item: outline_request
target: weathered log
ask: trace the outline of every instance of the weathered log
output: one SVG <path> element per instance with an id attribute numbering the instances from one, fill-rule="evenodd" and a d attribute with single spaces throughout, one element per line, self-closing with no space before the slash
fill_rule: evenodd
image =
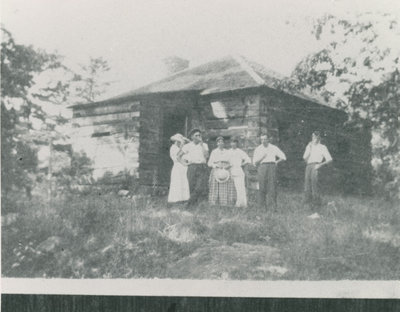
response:
<path id="1" fill-rule="evenodd" d="M 84 107 L 77 108 L 73 110 L 73 118 L 101 115 L 111 114 L 118 113 L 122 113 L 140 111 L 140 101 L 132 101 L 113 105 L 103 105 Z"/>
<path id="2" fill-rule="evenodd" d="M 140 112 L 138 110 L 137 112 L 119 113 L 103 115 L 86 117 L 82 117 L 74 118 L 72 121 L 72 123 L 82 127 L 83 126 L 91 125 L 95 124 L 99 125 L 102 124 L 119 123 L 125 120 L 132 120 L 132 118 L 138 117 L 140 116 Z"/>

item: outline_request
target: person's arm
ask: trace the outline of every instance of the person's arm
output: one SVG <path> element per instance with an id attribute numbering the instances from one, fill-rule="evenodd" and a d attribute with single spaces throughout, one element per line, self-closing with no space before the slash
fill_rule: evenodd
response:
<path id="1" fill-rule="evenodd" d="M 207 143 L 204 143 L 202 140 L 200 143 L 201 145 L 203 154 L 205 159 L 206 159 L 206 161 L 209 156 L 209 151 Z"/>
<path id="2" fill-rule="evenodd" d="M 170 157 L 174 163 L 175 162 L 179 159 L 178 158 L 179 154 L 178 156 L 179 149 L 176 145 L 172 145 L 170 149 Z"/>
<path id="3" fill-rule="evenodd" d="M 185 153 L 183 150 L 183 148 L 180 148 L 177 154 L 177 156 L 178 158 L 183 156 Z"/>
<path id="4" fill-rule="evenodd" d="M 278 158 L 278 160 L 276 162 L 277 164 L 281 162 L 281 161 L 285 161 L 286 160 L 286 156 L 277 146 L 276 148 L 276 155 Z"/>
<path id="5" fill-rule="evenodd" d="M 311 145 L 310 147 L 311 143 L 310 141 L 306 147 L 303 157 L 303 158 L 307 163 L 309 156 L 310 158 Z"/>
<path id="6" fill-rule="evenodd" d="M 246 152 L 242 151 L 242 166 L 247 165 L 245 164 L 249 164 L 251 163 L 251 159 L 250 158 L 247 154 Z"/>
<path id="7" fill-rule="evenodd" d="M 216 164 L 214 164 L 215 160 L 215 151 L 212 151 L 210 155 L 210 157 L 208 161 L 208 166 L 212 168 L 216 168 Z"/>
<path id="8" fill-rule="evenodd" d="M 188 152 L 189 143 L 184 145 L 183 146 L 180 151 L 182 154 L 187 154 Z"/>
<path id="9" fill-rule="evenodd" d="M 260 147 L 257 147 L 254 152 L 253 159 L 253 164 L 256 166 L 258 166 L 261 161 L 264 157 L 264 155 L 262 155 Z"/>
<path id="10" fill-rule="evenodd" d="M 184 156 L 185 154 L 183 150 L 183 147 L 181 147 L 177 152 L 176 157 L 178 162 L 186 166 L 188 165 L 188 161 L 187 160 Z"/>
<path id="11" fill-rule="evenodd" d="M 327 165 L 332 162 L 332 158 L 326 146 L 324 146 L 322 151 L 323 157 L 324 158 L 323 162 L 322 162 L 316 166 L 316 169 L 318 169 L 322 167 L 323 166 Z"/>
<path id="12" fill-rule="evenodd" d="M 190 164 L 190 158 L 187 157 L 189 152 L 189 147 L 190 147 L 189 143 L 187 144 L 185 144 L 180 151 L 179 150 L 178 157 L 180 157 L 183 161 L 184 159 L 184 161 L 186 165 Z M 186 155 L 186 157 L 182 157 L 184 156 Z"/>

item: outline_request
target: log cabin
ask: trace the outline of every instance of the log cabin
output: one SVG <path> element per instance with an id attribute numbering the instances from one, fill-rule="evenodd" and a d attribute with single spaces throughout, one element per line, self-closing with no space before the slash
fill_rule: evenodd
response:
<path id="1" fill-rule="evenodd" d="M 94 161 L 94 178 L 100 178 L 104 175 L 119 177 L 130 177 L 131 181 L 142 188 L 163 188 L 168 187 L 172 162 L 169 157 L 170 137 L 177 132 L 187 135 L 192 128 L 201 128 L 211 150 L 215 145 L 215 137 L 220 136 L 227 138 L 234 136 L 240 137 L 240 147 L 252 157 L 255 147 L 260 144 L 259 135 L 267 132 L 273 135 L 274 141 L 287 155 L 287 161 L 279 165 L 279 185 L 284 188 L 301 191 L 305 164 L 301 157 L 313 131 L 318 130 L 323 133 L 323 143 L 329 148 L 334 160 L 333 164 L 324 168 L 322 185 L 326 185 L 326 190 L 359 193 L 369 192 L 369 184 L 371 172 L 371 133 L 367 126 L 353 127 L 347 126 L 348 116 L 344 111 L 331 107 L 324 102 L 304 94 L 279 88 L 279 83 L 283 77 L 243 57 L 229 56 L 196 67 L 183 70 L 161 80 L 135 90 L 107 100 L 91 103 L 72 105 L 73 146 L 74 150 L 82 150 Z M 247 183 L 248 189 L 256 189 L 255 167 L 249 166 Z"/>

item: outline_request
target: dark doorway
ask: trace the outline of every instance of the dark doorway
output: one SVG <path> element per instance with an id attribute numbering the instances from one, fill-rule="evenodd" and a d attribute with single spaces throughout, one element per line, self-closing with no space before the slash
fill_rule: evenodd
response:
<path id="1" fill-rule="evenodd" d="M 162 130 L 162 140 L 160 154 L 160 179 L 159 183 L 162 185 L 169 185 L 170 179 L 170 174 L 172 167 L 173 163 L 170 157 L 169 153 L 172 142 L 170 141 L 170 137 L 176 133 L 180 133 L 186 136 L 187 126 L 187 114 L 184 112 L 175 111 L 171 112 L 164 112 Z"/>
<path id="2" fill-rule="evenodd" d="M 278 182 L 281 187 L 291 190 L 301 190 L 303 187 L 304 181 L 304 162 L 302 157 L 306 146 L 308 138 L 305 134 L 306 131 L 303 120 L 298 116 L 290 114 L 280 114 L 277 119 L 278 123 L 278 139 L 276 143 L 285 154 L 288 160 L 279 165 L 278 176 Z"/>

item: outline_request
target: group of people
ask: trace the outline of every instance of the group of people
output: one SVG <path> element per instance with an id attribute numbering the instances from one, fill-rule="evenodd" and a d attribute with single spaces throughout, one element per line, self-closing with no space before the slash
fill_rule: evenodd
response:
<path id="1" fill-rule="evenodd" d="M 253 160 L 238 146 L 239 140 L 233 137 L 230 141 L 230 148 L 226 149 L 224 137 L 216 138 L 217 147 L 210 154 L 208 146 L 202 139 L 202 132 L 198 129 L 194 129 L 189 133 L 190 140 L 180 134 L 176 134 L 170 138 L 173 143 L 170 149 L 170 156 L 174 164 L 172 168 L 170 186 L 168 198 L 168 203 L 186 202 L 189 208 L 208 196 L 208 200 L 211 205 L 247 207 L 247 198 L 244 166 L 251 163 L 257 167 L 258 189 L 258 207 L 269 208 L 275 211 L 277 210 L 277 165 L 282 161 L 286 160 L 285 154 L 275 145 L 271 143 L 268 135 L 261 135 L 261 143 L 254 151 Z M 320 143 L 320 132 L 316 131 L 312 135 L 312 140 L 306 147 L 303 157 L 306 163 L 305 178 L 305 203 L 311 206 L 314 217 L 318 215 L 317 211 L 321 203 L 321 198 L 318 183 L 318 173 L 320 168 L 331 162 L 332 158 L 326 146 Z"/>

